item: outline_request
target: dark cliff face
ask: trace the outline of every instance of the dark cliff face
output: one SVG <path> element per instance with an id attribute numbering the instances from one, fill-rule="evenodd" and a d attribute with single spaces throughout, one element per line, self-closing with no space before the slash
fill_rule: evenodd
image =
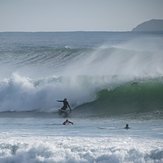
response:
<path id="1" fill-rule="evenodd" d="M 142 32 L 140 31 L 145 32 L 157 32 L 162 31 L 163 33 L 163 20 L 159 19 L 153 19 L 142 23 L 135 27 L 132 31 L 139 31 Z"/>

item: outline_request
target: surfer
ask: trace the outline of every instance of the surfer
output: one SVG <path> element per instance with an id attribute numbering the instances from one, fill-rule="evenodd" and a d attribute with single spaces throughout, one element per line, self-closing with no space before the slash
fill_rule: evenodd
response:
<path id="1" fill-rule="evenodd" d="M 70 112 L 71 112 L 71 108 L 66 98 L 63 100 L 56 100 L 59 102 L 63 102 L 63 107 L 59 110 L 64 113 L 68 110 L 67 109 L 68 107 Z"/>
<path id="2" fill-rule="evenodd" d="M 73 126 L 73 122 L 69 121 L 67 118 L 66 121 L 63 122 L 63 126 L 64 125 L 72 124 Z"/>
<path id="3" fill-rule="evenodd" d="M 124 129 L 130 129 L 129 125 L 127 123 Z"/>

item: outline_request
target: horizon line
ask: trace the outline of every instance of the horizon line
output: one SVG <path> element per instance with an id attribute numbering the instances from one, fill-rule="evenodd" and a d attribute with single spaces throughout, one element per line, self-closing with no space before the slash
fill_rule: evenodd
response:
<path id="1" fill-rule="evenodd" d="M 64 32 L 62 33 L 66 32 L 64 33 L 68 32 L 66 33 L 71 32 L 134 32 L 131 30 L 124 30 L 126 31 L 121 30 L 123 31 L 117 30 L 118 31 L 114 30 L 73 30 L 71 31 L 0 31 L 0 33 L 17 33 L 15 32 L 20 33 L 35 33 L 48 32 L 46 33 L 50 32 L 48 33 L 53 32 L 60 33 Z"/>
<path id="2" fill-rule="evenodd" d="M 91 32 L 89 33 L 93 32 L 91 33 L 95 32 L 99 33 L 97 32 L 101 33 L 99 32 L 103 33 L 101 32 L 106 33 L 108 32 L 109 34 L 109 32 L 116 33 L 124 33 L 128 32 L 135 33 L 152 33 L 150 32 L 154 33 L 163 32 L 163 31 L 135 31 L 131 30 L 127 31 L 128 30 L 124 31 L 0 31 L 0 33 L 82 33 L 83 32 L 84 33 Z"/>

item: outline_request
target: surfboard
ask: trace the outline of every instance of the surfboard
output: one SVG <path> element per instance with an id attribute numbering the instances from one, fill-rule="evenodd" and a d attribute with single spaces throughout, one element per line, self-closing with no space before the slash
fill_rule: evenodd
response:
<path id="1" fill-rule="evenodd" d="M 63 110 L 59 109 L 58 112 L 60 116 L 65 117 L 63 118 L 69 117 L 70 113 L 70 111 L 68 110 Z"/>

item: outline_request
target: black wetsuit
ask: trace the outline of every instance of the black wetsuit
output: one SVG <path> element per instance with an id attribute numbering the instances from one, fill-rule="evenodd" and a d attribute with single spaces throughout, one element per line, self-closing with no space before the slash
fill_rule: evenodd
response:
<path id="1" fill-rule="evenodd" d="M 73 126 L 73 122 L 72 122 L 68 120 L 67 119 L 64 123 L 63 121 L 63 125 L 65 125 L 72 124 Z"/>
<path id="2" fill-rule="evenodd" d="M 69 108 L 71 112 L 71 108 L 67 100 L 63 100 L 63 101 L 58 100 L 58 102 L 63 102 L 63 107 L 60 109 L 65 111 L 69 106 Z"/>

